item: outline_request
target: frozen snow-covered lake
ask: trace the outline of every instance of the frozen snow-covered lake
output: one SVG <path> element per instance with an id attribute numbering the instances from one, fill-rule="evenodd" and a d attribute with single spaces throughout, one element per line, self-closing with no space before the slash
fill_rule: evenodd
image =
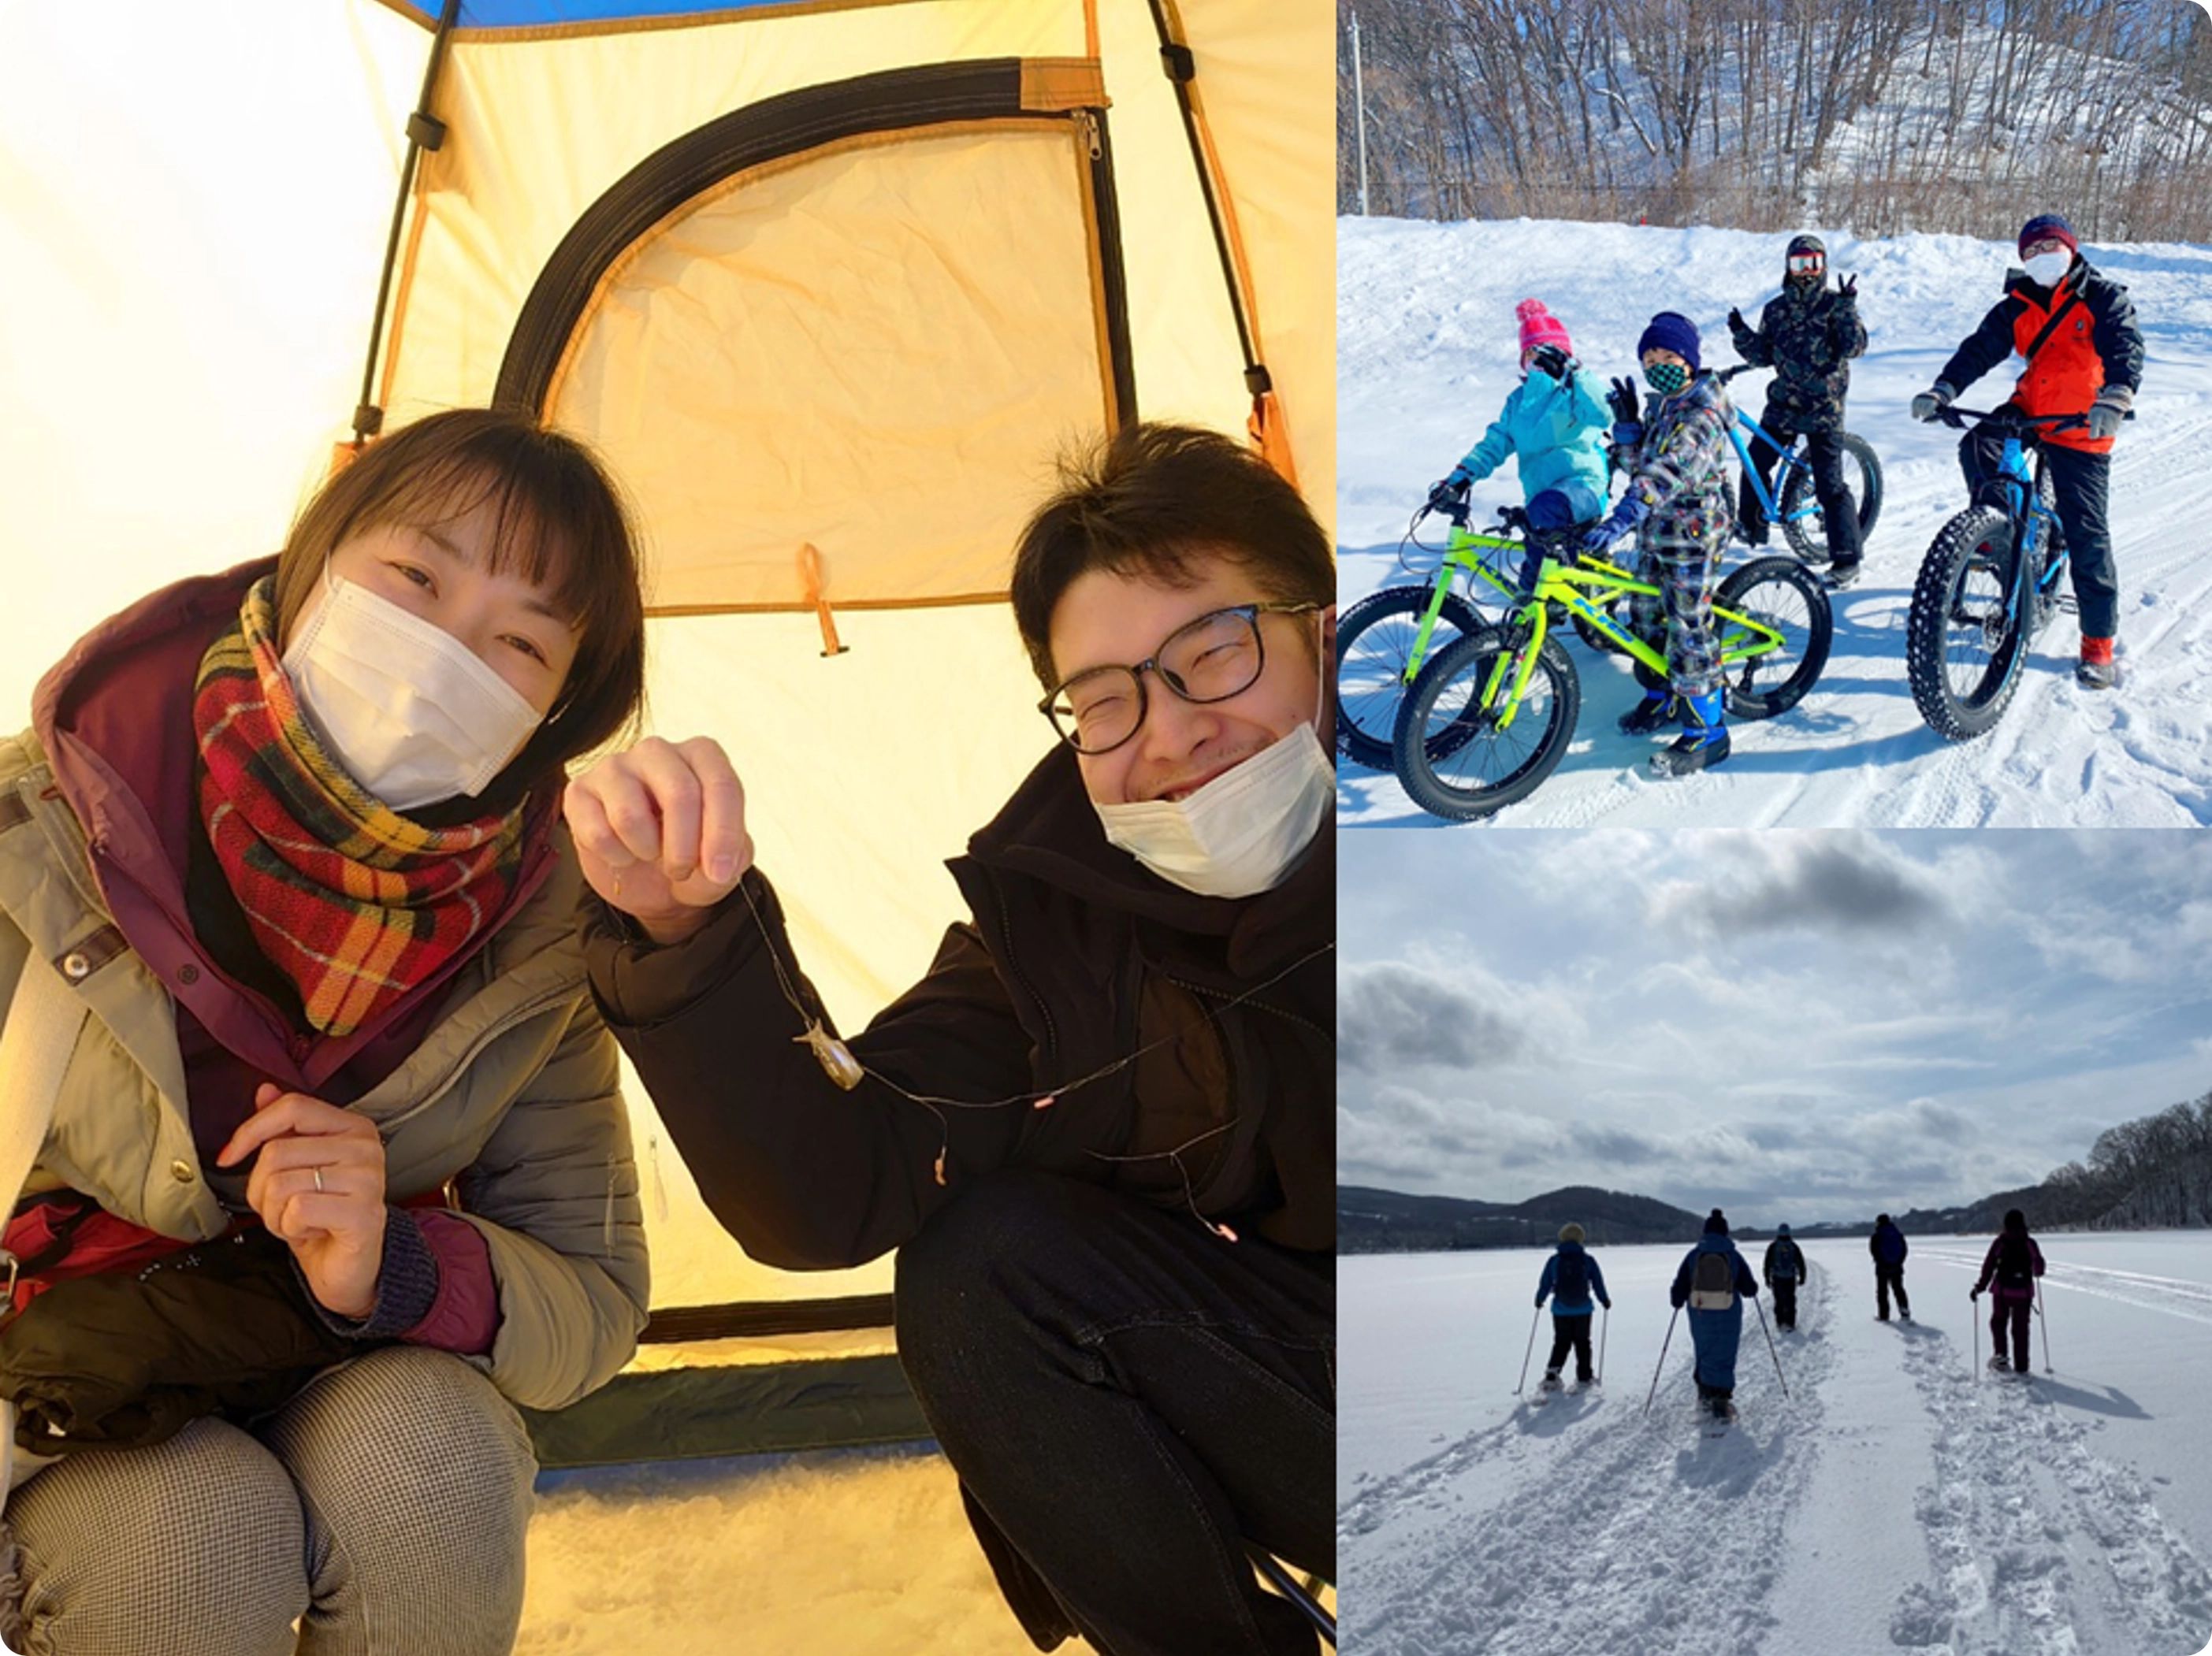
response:
<path id="1" fill-rule="evenodd" d="M 1988 1379 L 1986 1313 L 1966 1298 L 1988 1238 L 1916 1238 L 1907 1275 L 1916 1321 L 1877 1323 L 1863 1242 L 1812 1241 L 1797 1331 L 1776 1336 L 1792 1397 L 1782 1398 L 1756 1316 L 1747 1316 L 1734 1433 L 1709 1440 L 1693 1419 L 1686 1330 L 1677 1330 L 1649 1419 L 1641 1414 L 1670 1314 L 1666 1291 L 1684 1247 L 1597 1248 L 1615 1302 L 1601 1386 L 1533 1410 L 1511 1395 L 1529 1329 L 1540 1250 L 1347 1258 L 1340 1262 L 1340 1550 L 1347 1649 L 1368 1656 L 1586 1656 L 1600 1652 L 1650 1656 L 2198 1656 L 2212 1631 L 2212 1233 L 2046 1236 L 2049 1375 L 2039 1331 L 2032 1380 Z M 1547 1313 L 1530 1380 L 1546 1356 Z"/>

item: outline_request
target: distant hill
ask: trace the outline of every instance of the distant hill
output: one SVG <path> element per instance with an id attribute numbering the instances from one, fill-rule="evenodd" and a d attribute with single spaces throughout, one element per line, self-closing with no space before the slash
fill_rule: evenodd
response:
<path id="1" fill-rule="evenodd" d="M 1551 1244 L 1561 1226 L 1571 1221 L 1583 1225 L 1593 1246 L 1696 1240 L 1704 1217 L 1649 1198 L 1583 1186 L 1565 1187 L 1513 1204 L 1402 1193 L 1368 1186 L 1340 1186 L 1337 1191 L 1339 1253 L 1440 1251 Z"/>

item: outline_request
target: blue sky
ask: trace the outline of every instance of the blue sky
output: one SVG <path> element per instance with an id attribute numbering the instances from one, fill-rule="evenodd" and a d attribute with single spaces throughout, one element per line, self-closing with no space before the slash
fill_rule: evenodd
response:
<path id="1" fill-rule="evenodd" d="M 2100 1129 L 2212 1090 L 2212 834 L 2105 829 L 1942 832 L 1382 833 L 1340 837 L 1339 1171 L 1341 1181 L 1510 1202 L 1580 1182 L 1654 1196 L 1699 1212 L 1719 1202 L 1741 1223 L 1859 1218 L 1878 1209 L 1952 1204 L 2031 1181 L 2086 1152 Z"/>

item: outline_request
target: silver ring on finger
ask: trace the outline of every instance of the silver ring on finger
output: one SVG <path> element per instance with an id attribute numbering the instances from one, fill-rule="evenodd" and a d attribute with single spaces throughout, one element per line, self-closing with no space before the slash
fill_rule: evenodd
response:
<path id="1" fill-rule="evenodd" d="M 322 1168 L 319 1166 L 312 1169 L 315 1188 L 318 1193 L 324 1193 L 325 1188 Z"/>

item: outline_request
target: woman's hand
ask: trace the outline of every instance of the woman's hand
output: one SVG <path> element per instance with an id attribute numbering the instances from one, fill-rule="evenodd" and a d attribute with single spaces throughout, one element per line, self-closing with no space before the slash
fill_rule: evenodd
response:
<path id="1" fill-rule="evenodd" d="M 216 1157 L 217 1166 L 231 1168 L 258 1150 L 247 1185 L 247 1201 L 271 1232 L 289 1247 L 318 1302 L 337 1315 L 365 1320 L 375 1307 L 386 1220 L 385 1148 L 374 1124 L 363 1116 L 265 1082 L 256 1090 L 255 1113 L 240 1127 Z"/>
<path id="2" fill-rule="evenodd" d="M 605 757 L 568 786 L 563 805 L 586 880 L 604 901 L 630 916 L 659 944 L 681 942 L 703 925 L 712 908 L 737 885 L 753 862 L 754 846 L 746 828 L 744 789 L 725 751 L 712 738 L 695 737 L 678 744 L 650 737 L 625 752 Z"/>

